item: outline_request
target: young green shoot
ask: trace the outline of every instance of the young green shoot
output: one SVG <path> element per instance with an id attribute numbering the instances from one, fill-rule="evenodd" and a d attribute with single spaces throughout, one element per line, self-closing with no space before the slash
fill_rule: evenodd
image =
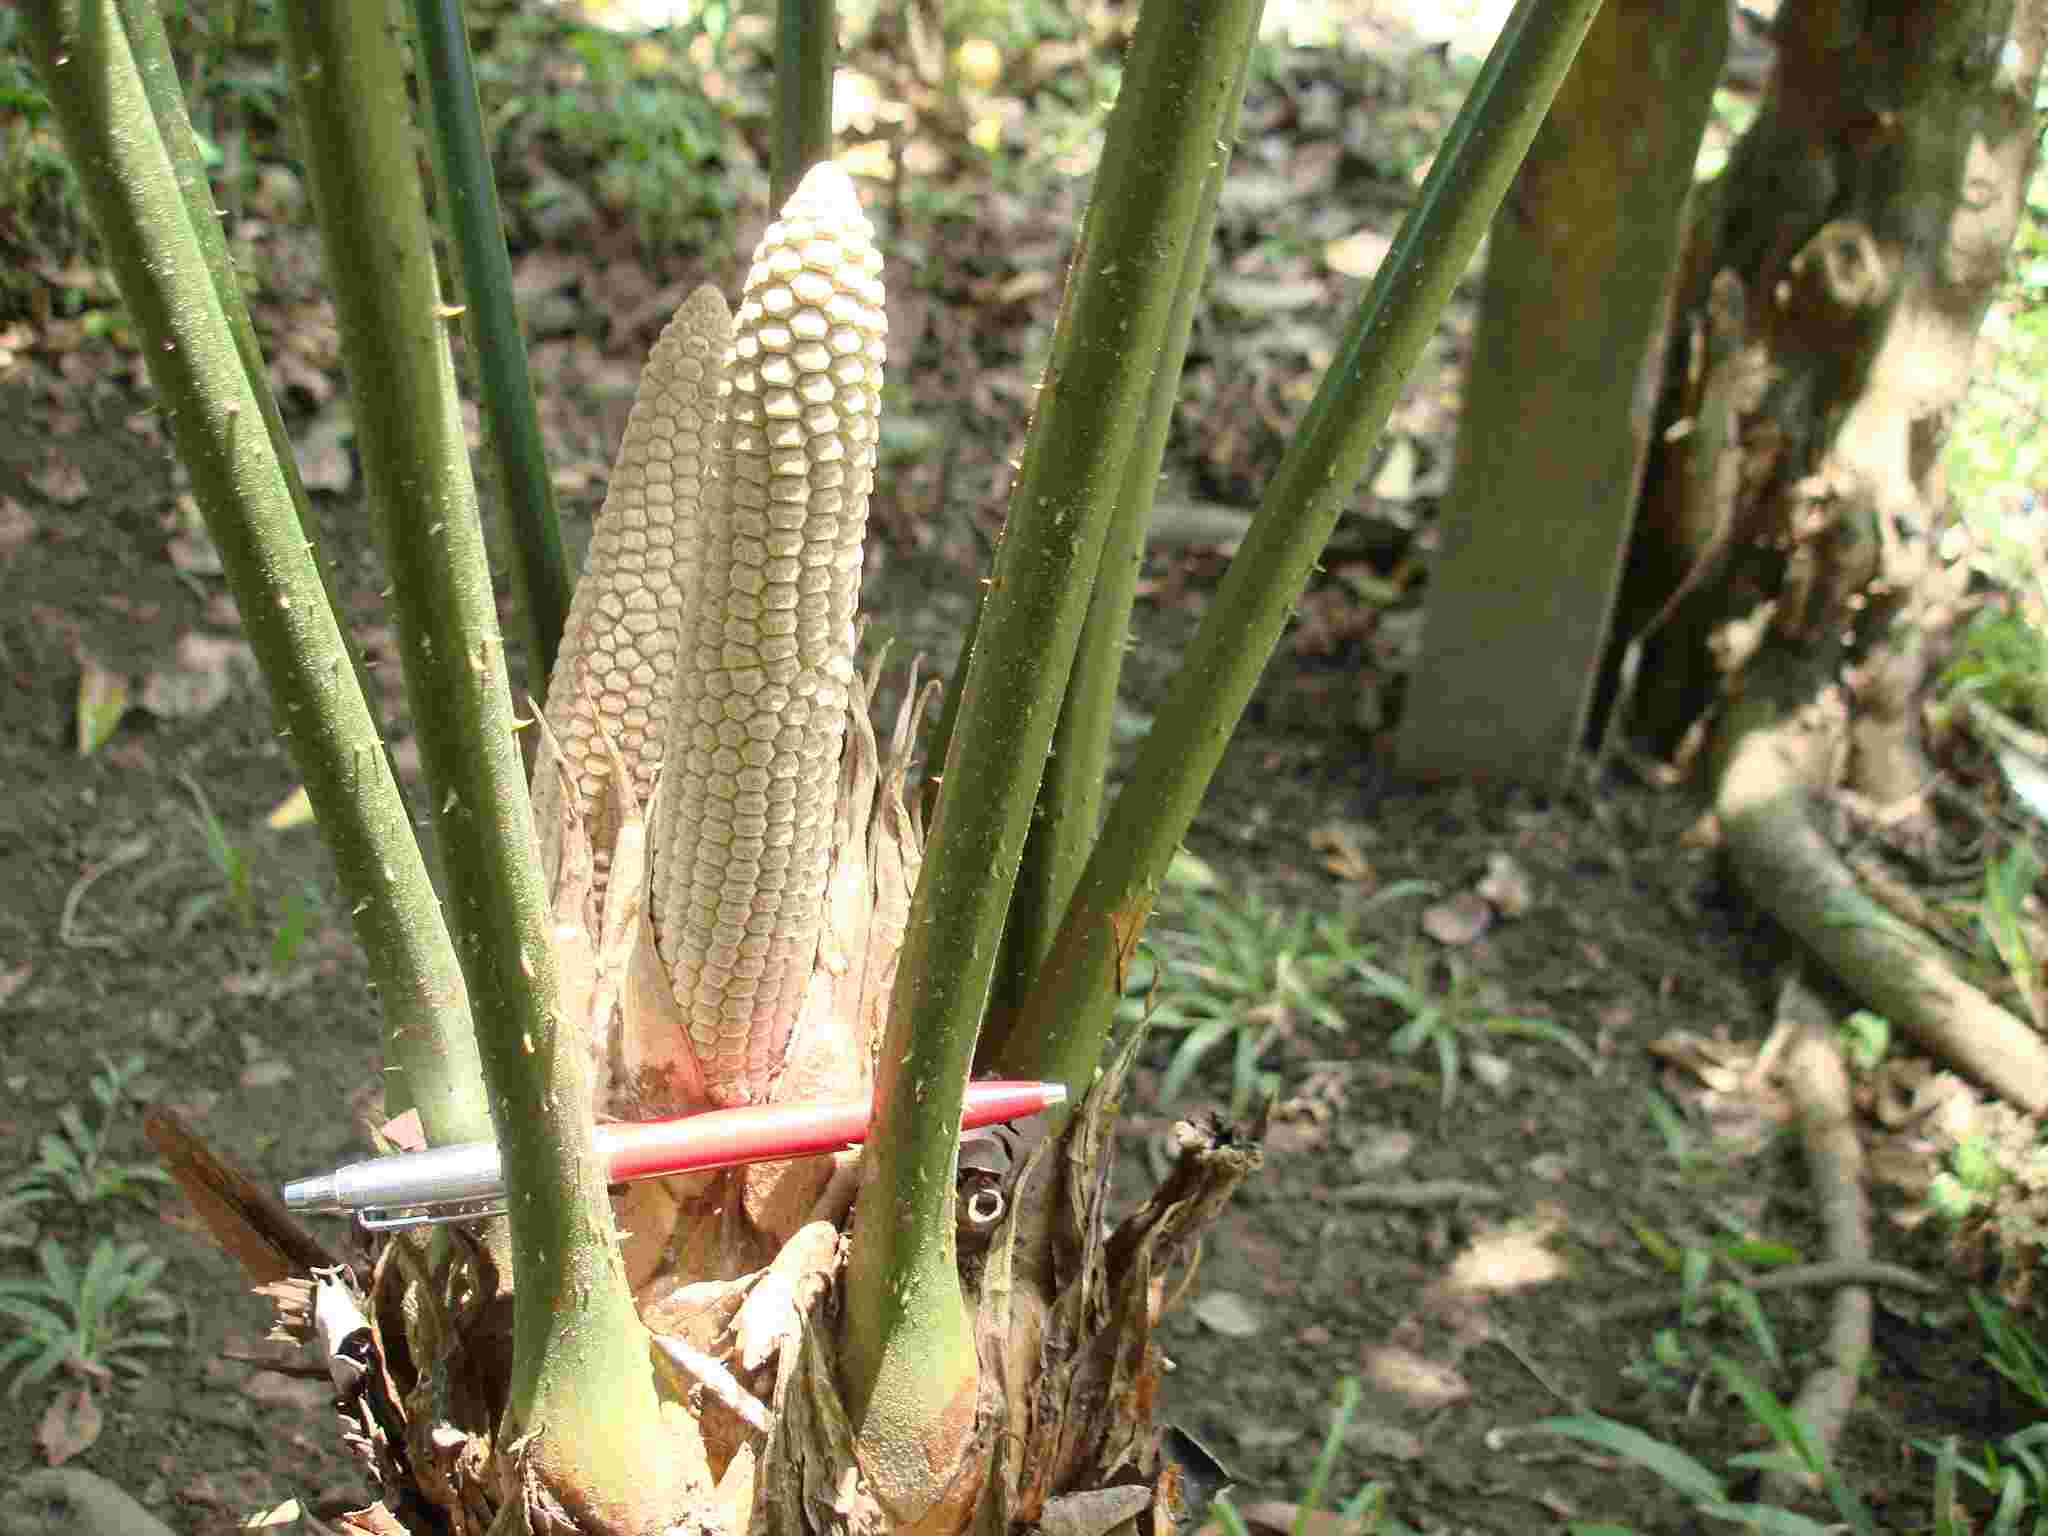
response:
<path id="1" fill-rule="evenodd" d="M 1264 1066 L 1269 1050 L 1295 1033 L 1302 1020 L 1337 1033 L 1348 1026 L 1337 995 L 1354 969 L 1366 964 L 1366 952 L 1344 919 L 1276 908 L 1255 894 L 1238 903 L 1197 889 L 1186 896 L 1179 918 L 1162 918 L 1153 925 L 1149 964 L 1134 965 L 1121 1008 L 1122 1018 L 1179 1035 L 1159 1088 L 1160 1103 L 1176 1101 L 1209 1055 L 1228 1046 L 1232 1057 L 1230 1111 L 1239 1116 L 1278 1088 L 1278 1077 Z M 1377 894 L 1371 907 L 1429 890 L 1421 882 L 1404 882 Z"/>
<path id="2" fill-rule="evenodd" d="M 14 1336 L 0 1346 L 0 1373 L 16 1372 L 8 1394 L 12 1398 L 64 1367 L 104 1381 L 117 1373 L 135 1377 L 147 1372 L 146 1353 L 173 1349 L 177 1342 L 161 1327 L 177 1316 L 177 1306 L 154 1288 L 166 1262 L 141 1243 L 118 1244 L 102 1238 L 81 1268 L 55 1239 L 46 1239 L 38 1249 L 39 1273 L 34 1277 L 0 1280 L 0 1328 Z"/>
<path id="3" fill-rule="evenodd" d="M 1447 1115 L 1455 1102 L 1466 1036 L 1477 1035 L 1536 1040 L 1561 1047 L 1590 1069 L 1595 1065 L 1594 1053 L 1567 1026 L 1543 1017 L 1505 1014 L 1486 1008 L 1472 996 L 1469 978 L 1455 960 L 1448 962 L 1449 982 L 1440 992 L 1430 985 L 1431 958 L 1419 949 L 1411 952 L 1405 975 L 1392 972 L 1360 956 L 1350 961 L 1350 969 L 1371 997 L 1393 1004 L 1406 1018 L 1387 1042 L 1395 1056 L 1409 1057 L 1428 1045 L 1435 1055 L 1441 1083 L 1440 1112 Z"/>
<path id="4" fill-rule="evenodd" d="M 199 783 L 188 774 L 182 777 L 197 806 L 192 818 L 204 842 L 208 860 L 220 880 L 219 889 L 201 892 L 182 906 L 178 922 L 179 932 L 186 931 L 224 900 L 244 928 L 259 933 L 269 928 L 268 965 L 274 975 L 286 973 L 323 902 L 319 886 L 309 880 L 285 891 L 279 902 L 273 926 L 257 896 L 254 863 L 246 850 L 231 839 Z"/>
<path id="5" fill-rule="evenodd" d="M 243 850 L 230 839 L 200 784 L 191 775 L 182 775 L 182 780 L 194 798 L 197 807 L 193 820 L 203 839 L 208 859 L 222 882 L 222 891 L 205 896 L 186 915 L 187 924 L 195 920 L 224 896 L 237 917 L 245 927 L 255 928 L 258 920 L 253 894 L 250 862 Z"/>
<path id="6" fill-rule="evenodd" d="M 102 1056 L 103 1071 L 94 1076 L 89 1087 L 100 1111 L 91 1124 L 76 1103 L 66 1103 L 58 1113 L 59 1129 L 40 1136 L 38 1161 L 0 1187 L 0 1205 L 11 1217 L 35 1204 L 62 1197 L 81 1209 L 123 1199 L 153 1205 L 156 1186 L 170 1183 L 169 1176 L 152 1162 L 122 1162 L 108 1155 L 108 1146 L 118 1117 L 125 1111 L 135 1081 L 145 1069 L 144 1057 L 135 1052 L 118 1064 Z"/>

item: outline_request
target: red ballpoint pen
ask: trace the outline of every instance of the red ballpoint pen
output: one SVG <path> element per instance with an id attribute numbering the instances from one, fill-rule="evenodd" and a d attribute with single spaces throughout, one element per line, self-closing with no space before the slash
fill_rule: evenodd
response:
<path id="1" fill-rule="evenodd" d="M 745 1106 L 650 1122 L 609 1122 L 594 1127 L 598 1149 L 606 1162 L 609 1182 L 618 1183 L 737 1165 L 821 1155 L 858 1145 L 866 1138 L 872 1108 L 866 1099 Z M 375 1158 L 283 1185 L 282 1196 L 288 1208 L 306 1212 L 352 1212 L 377 1229 L 481 1217 L 501 1210 L 502 1174 L 496 1143 L 481 1141 Z M 1035 1115 L 1066 1101 L 1064 1084 L 1026 1080 L 988 1080 L 967 1085 L 961 1129 L 970 1130 Z"/>

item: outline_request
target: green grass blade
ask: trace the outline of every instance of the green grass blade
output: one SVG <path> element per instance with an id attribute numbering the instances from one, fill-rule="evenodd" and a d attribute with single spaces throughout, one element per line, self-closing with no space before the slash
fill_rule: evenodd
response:
<path id="1" fill-rule="evenodd" d="M 1555 1045 L 1567 1051 L 1589 1069 L 1598 1065 L 1595 1053 L 1570 1028 L 1555 1021 L 1538 1017 L 1492 1017 L 1485 1020 L 1484 1027 L 1488 1033 L 1514 1038 L 1528 1039 Z"/>
<path id="2" fill-rule="evenodd" d="M 1333 1410 L 1328 1430 L 1311 1473 L 1310 1482 L 1298 1508 L 1293 1528 L 1293 1536 L 1305 1536 L 1313 1514 L 1320 1508 L 1339 1453 L 1342 1448 L 1351 1421 L 1362 1399 L 1362 1386 L 1356 1377 L 1347 1377 L 1340 1383 L 1338 1401 Z"/>
<path id="3" fill-rule="evenodd" d="M 1768 1430 L 1779 1445 L 1792 1452 L 1812 1475 L 1821 1476 L 1825 1470 L 1824 1460 L 1806 1425 L 1772 1392 L 1737 1363 L 1723 1356 L 1715 1356 L 1710 1366 L 1760 1424 Z"/>
<path id="4" fill-rule="evenodd" d="M 1951 1435 L 1943 1440 L 1936 1454 L 1932 1506 L 1932 1526 L 1936 1536 L 1957 1536 L 1956 1484 L 1958 1467 L 1960 1460 L 1957 1436 Z"/>
<path id="5" fill-rule="evenodd" d="M 2048 1353 L 2030 1331 L 2013 1320 L 2009 1312 L 1979 1291 L 1972 1290 L 1968 1297 L 1988 1346 L 1986 1358 L 1993 1367 L 2040 1408 L 2048 1409 Z"/>
<path id="6" fill-rule="evenodd" d="M 1265 1046 L 1265 1037 L 1248 1028 L 1239 1028 L 1236 1033 L 1233 1067 L 1231 1112 L 1234 1117 L 1241 1117 L 1247 1113 L 1257 1092 L 1259 1081 L 1259 1062 Z"/>
<path id="7" fill-rule="evenodd" d="M 269 965 L 273 974 L 282 974 L 289 966 L 310 925 L 312 910 L 302 893 L 287 893 L 283 905 L 283 914 L 270 946 Z"/>
<path id="8" fill-rule="evenodd" d="M 1721 1504 L 1702 1511 L 1716 1518 L 1740 1522 L 1751 1530 L 1767 1536 L 1836 1536 L 1835 1528 L 1779 1507 L 1753 1504 Z"/>
<path id="9" fill-rule="evenodd" d="M 1688 1326 L 1696 1322 L 1698 1305 L 1706 1289 L 1712 1266 L 1712 1256 L 1704 1249 L 1689 1246 L 1683 1250 L 1680 1260 L 1681 1296 L 1681 1318 Z"/>
<path id="10" fill-rule="evenodd" d="M 1460 1046 L 1455 1032 L 1448 1029 L 1434 1031 L 1434 1041 L 1441 1079 L 1440 1113 L 1447 1115 L 1452 1108 L 1458 1089 L 1460 1069 Z"/>
<path id="11" fill-rule="evenodd" d="M 12 1318 L 31 1334 L 39 1337 L 57 1333 L 70 1334 L 71 1320 L 55 1310 L 23 1297 L 0 1295 L 0 1317 Z"/>
<path id="12" fill-rule="evenodd" d="M 1723 1305 L 1743 1323 L 1760 1353 L 1774 1369 L 1783 1363 L 1774 1332 L 1755 1292 L 1744 1286 L 1728 1283 L 1719 1288 L 1719 1297 Z"/>
<path id="13" fill-rule="evenodd" d="M 2029 1496 L 2027 1481 L 2017 1469 L 2008 1468 L 2001 1481 L 1998 1503 L 1986 1528 L 1986 1536 L 2011 1536 L 2018 1531 L 2020 1521 L 2028 1506 Z M 1938 1487 L 1935 1500 L 1939 1509 L 1952 1511 L 1954 1507 L 1952 1487 L 1946 1498 Z"/>
<path id="14" fill-rule="evenodd" d="M 1727 1495 L 1719 1479 L 1709 1468 L 1681 1450 L 1628 1425 L 1598 1416 L 1588 1416 L 1546 1419 L 1532 1426 L 1535 1431 L 1560 1435 L 1606 1450 L 1650 1471 L 1681 1494 L 1697 1503 L 1723 1505 Z"/>
<path id="15" fill-rule="evenodd" d="M 1174 1053 L 1159 1090 L 1160 1102 L 1170 1103 L 1176 1100 L 1208 1052 L 1232 1031 L 1232 1022 L 1227 1019 L 1211 1019 L 1190 1030 Z"/>
<path id="16" fill-rule="evenodd" d="M 9 1398 L 18 1398 L 25 1389 L 41 1382 L 79 1354 L 74 1348 L 72 1339 L 66 1338 L 45 1341 L 44 1348 L 23 1366 L 9 1389 Z"/>

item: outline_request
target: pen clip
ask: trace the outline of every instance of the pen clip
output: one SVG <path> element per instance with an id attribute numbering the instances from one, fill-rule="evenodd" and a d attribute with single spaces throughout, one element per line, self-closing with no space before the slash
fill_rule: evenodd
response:
<path id="1" fill-rule="evenodd" d="M 357 1209 L 356 1216 L 362 1226 L 371 1231 L 388 1231 L 482 1220 L 505 1214 L 507 1207 L 501 1199 L 485 1199 L 441 1203 L 392 1206 L 364 1206 Z"/>

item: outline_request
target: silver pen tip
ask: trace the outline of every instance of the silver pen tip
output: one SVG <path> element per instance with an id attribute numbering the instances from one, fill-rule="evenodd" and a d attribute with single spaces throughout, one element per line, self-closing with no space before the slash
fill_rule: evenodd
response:
<path id="1" fill-rule="evenodd" d="M 338 1202 L 334 1176 L 330 1173 L 284 1183 L 280 1190 L 281 1198 L 288 1209 L 305 1211 L 338 1208 Z"/>

